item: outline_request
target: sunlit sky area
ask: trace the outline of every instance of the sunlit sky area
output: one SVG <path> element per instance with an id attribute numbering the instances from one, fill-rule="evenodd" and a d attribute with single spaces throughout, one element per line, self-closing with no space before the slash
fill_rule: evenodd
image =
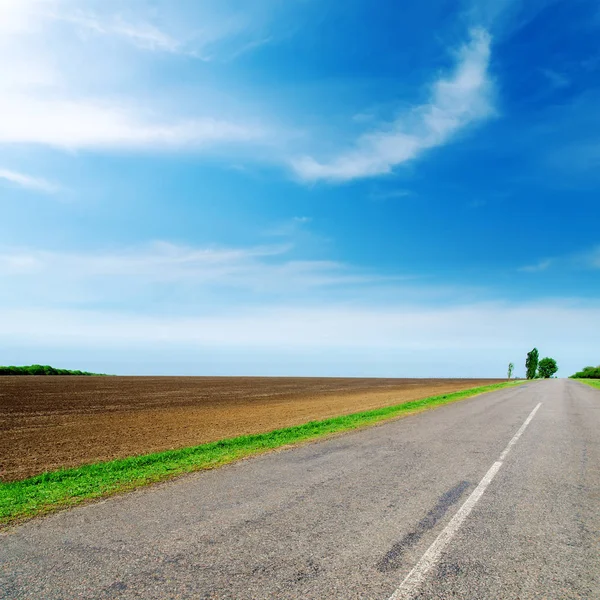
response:
<path id="1" fill-rule="evenodd" d="M 0 0 L 0 364 L 43 364 L 119 374 L 412 376 L 504 377 L 510 360 L 523 377 L 526 352 L 534 346 L 559 362 L 559 377 L 600 361 L 600 7 L 595 0 L 541 1 L 517 0 L 393 2 L 358 0 Z"/>

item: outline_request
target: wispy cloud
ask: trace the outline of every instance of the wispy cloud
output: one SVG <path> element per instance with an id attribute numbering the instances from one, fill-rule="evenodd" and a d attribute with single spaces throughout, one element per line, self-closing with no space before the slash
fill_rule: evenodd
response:
<path id="1" fill-rule="evenodd" d="M 544 75 L 551 85 L 552 87 L 556 89 L 568 87 L 571 83 L 570 79 L 563 74 L 553 69 L 546 68 L 541 70 L 542 74 Z"/>
<path id="2" fill-rule="evenodd" d="M 2 180 L 23 188 L 50 194 L 58 192 L 60 187 L 44 179 L 30 176 L 22 173 L 4 169 L 0 169 L 0 180 Z"/>
<path id="3" fill-rule="evenodd" d="M 307 216 L 297 216 L 288 220 L 266 230 L 265 234 L 269 236 L 276 236 L 292 238 L 304 231 L 306 233 L 306 227 L 312 220 L 312 218 Z"/>
<path id="4" fill-rule="evenodd" d="M 285 246 L 276 246 L 245 248 L 218 248 L 214 247 L 198 248 L 181 246 L 165 242 L 155 242 L 146 246 L 135 248 L 125 248 L 114 251 L 89 253 L 58 252 L 39 250 L 6 250 L 0 253 L 0 274 L 14 273 L 16 268 L 22 274 L 37 274 L 41 272 L 59 273 L 68 272 L 81 276 L 135 276 L 160 280 L 172 280 L 189 277 L 218 277 L 245 267 L 254 261 L 284 254 L 289 248 Z"/>
<path id="5" fill-rule="evenodd" d="M 289 294 L 336 286 L 348 286 L 384 280 L 383 278 L 363 273 L 342 263 L 328 260 L 307 260 L 290 256 L 293 246 L 285 244 L 240 248 L 182 246 L 166 242 L 156 242 L 145 246 L 97 252 L 60 252 L 25 249 L 5 249 L 0 252 L 0 279 L 18 276 L 20 283 L 29 283 L 45 294 L 62 298 L 66 289 L 75 290 L 72 296 L 78 296 L 77 289 L 95 290 L 96 297 L 118 299 L 128 285 L 137 288 L 163 284 L 170 286 L 175 284 L 188 291 L 193 288 L 205 291 L 230 289 L 261 293 Z"/>
<path id="6" fill-rule="evenodd" d="M 108 18 L 101 18 L 95 14 L 78 11 L 70 14 L 65 12 L 46 13 L 53 19 L 73 24 L 78 28 L 102 35 L 119 37 L 142 49 L 184 54 L 194 54 L 185 48 L 183 42 L 161 30 L 153 24 L 147 23 L 133 23 L 125 21 L 119 14 Z"/>
<path id="7" fill-rule="evenodd" d="M 597 245 L 589 251 L 580 256 L 582 260 L 583 264 L 589 268 L 596 269 L 600 269 L 600 245 Z"/>
<path id="8" fill-rule="evenodd" d="M 533 273 L 547 271 L 550 267 L 562 269 L 575 270 L 579 270 L 600 269 L 600 244 L 587 249 L 578 251 L 559 256 L 543 259 L 533 264 L 524 266 L 518 269 L 519 271 Z"/>
<path id="9" fill-rule="evenodd" d="M 546 271 L 553 263 L 553 259 L 545 259 L 533 264 L 524 266 L 518 269 L 519 271 L 532 273 Z"/>
<path id="10" fill-rule="evenodd" d="M 412 111 L 377 131 L 365 134 L 357 140 L 355 148 L 327 161 L 320 161 L 310 156 L 294 159 L 291 165 L 296 174 L 305 181 L 327 180 L 334 181 L 344 181 L 389 173 L 396 166 L 416 158 L 427 149 L 446 144 L 456 134 L 468 125 L 488 118 L 494 114 L 492 99 L 492 83 L 488 72 L 491 38 L 484 29 L 473 29 L 470 41 L 458 50 L 456 68 L 450 76 L 438 79 L 432 86 L 431 97 L 428 103 L 414 107 Z"/>
<path id="11" fill-rule="evenodd" d="M 69 24 L 83 37 L 96 37 L 125 44 L 142 51 L 159 52 L 196 58 L 206 62 L 224 63 L 232 61 L 259 48 L 285 39 L 294 33 L 306 18 L 305 12 L 311 0 L 292 1 L 283 3 L 278 0 L 204 0 L 200 2 L 174 3 L 170 0 L 138 0 L 128 3 L 109 1 L 84 3 L 77 0 L 20 0 L 25 3 L 41 5 L 37 13 L 56 22 Z M 2 0 L 12 2 L 16 0 Z"/>
<path id="12" fill-rule="evenodd" d="M 390 189 L 388 190 L 375 190 L 371 192 L 369 196 L 372 200 L 381 201 L 402 198 L 410 197 L 416 195 L 411 190 L 405 189 Z"/>
<path id="13" fill-rule="evenodd" d="M 118 2 L 79 2 L 75 0 L 2 0 L 0 10 L 3 23 L 0 28 L 13 32 L 31 31 L 46 23 L 68 24 L 82 37 L 89 38 L 95 36 L 119 40 L 140 50 L 186 55 L 204 60 L 209 60 L 220 57 L 229 60 L 270 42 L 274 38 L 264 32 L 270 10 L 264 10 L 271 2 L 250 1 L 241 8 L 236 3 L 225 0 L 205 0 L 174 10 L 172 3 L 164 0 L 152 2 L 141 0 L 124 5 Z M 181 19 L 178 13 L 188 16 Z"/>

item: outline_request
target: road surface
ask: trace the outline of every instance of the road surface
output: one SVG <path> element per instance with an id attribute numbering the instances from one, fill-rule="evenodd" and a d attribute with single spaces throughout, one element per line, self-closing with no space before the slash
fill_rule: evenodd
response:
<path id="1" fill-rule="evenodd" d="M 0 598 L 38 599 L 107 598 L 280 599 L 521 599 L 600 598 L 600 392 L 571 380 L 547 380 L 499 391 L 375 427 L 292 449 L 280 451 L 27 523 L 0 536 Z"/>

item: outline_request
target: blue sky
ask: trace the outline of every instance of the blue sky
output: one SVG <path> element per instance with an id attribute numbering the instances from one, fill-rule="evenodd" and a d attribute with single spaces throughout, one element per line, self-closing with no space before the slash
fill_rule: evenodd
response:
<path id="1" fill-rule="evenodd" d="M 0 364 L 40 363 L 117 373 L 396 376 L 503 376 L 510 360 L 523 375 L 525 354 L 534 346 L 558 360 L 562 376 L 600 360 L 600 231 L 597 218 L 600 186 L 600 13 L 597 1 L 433 1 L 414 3 L 318 0 L 133 0 L 129 1 L 1 0 L 0 21 L 0 79 Z"/>

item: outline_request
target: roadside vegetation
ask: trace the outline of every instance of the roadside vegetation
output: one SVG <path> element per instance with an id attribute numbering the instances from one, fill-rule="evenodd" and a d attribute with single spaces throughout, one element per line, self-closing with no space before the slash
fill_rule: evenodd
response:
<path id="1" fill-rule="evenodd" d="M 35 365 L 23 366 L 0 366 L 0 375 L 5 376 L 81 376 L 103 376 L 103 374 L 94 373 L 77 370 L 58 369 L 48 365 L 43 365 L 33 364 Z"/>
<path id="2" fill-rule="evenodd" d="M 537 369 L 539 358 L 539 353 L 537 348 L 533 348 L 527 355 L 525 364 L 526 372 L 526 379 L 533 379 L 536 377 Z"/>
<path id="3" fill-rule="evenodd" d="M 571 378 L 579 380 L 579 381 L 597 389 L 600 389 L 600 366 L 595 367 L 591 366 L 587 366 L 580 371 L 571 376 Z"/>
<path id="4" fill-rule="evenodd" d="M 204 444 L 197 446 L 127 458 L 46 473 L 19 481 L 0 484 L 0 526 L 23 520 L 61 508 L 75 505 L 90 500 L 132 490 L 148 484 L 166 480 L 185 473 L 218 467 L 242 458 L 266 452 L 274 449 L 372 425 L 409 414 L 414 413 L 521 383 L 513 381 L 493 384 L 407 402 L 400 404 L 275 430 L 267 433 L 241 436 Z"/>
<path id="5" fill-rule="evenodd" d="M 587 379 L 583 378 L 585 379 L 579 379 L 580 382 L 588 385 L 597 389 L 600 389 L 600 379 Z"/>
<path id="6" fill-rule="evenodd" d="M 510 380 L 511 380 L 514 372 L 514 365 L 511 361 L 508 365 L 507 375 L 507 379 Z"/>
<path id="7" fill-rule="evenodd" d="M 539 359 L 539 352 L 537 348 L 533 348 L 527 355 L 525 365 L 527 379 L 541 379 L 550 378 L 554 376 L 558 370 L 558 366 L 556 360 L 550 357 Z"/>
<path id="8" fill-rule="evenodd" d="M 547 357 L 540 360 L 538 364 L 538 378 L 550 378 L 558 371 L 558 367 L 554 358 Z"/>
<path id="9" fill-rule="evenodd" d="M 571 378 L 584 379 L 596 379 L 600 380 L 600 366 L 595 367 L 591 366 L 587 366 L 580 371 L 571 376 Z"/>

